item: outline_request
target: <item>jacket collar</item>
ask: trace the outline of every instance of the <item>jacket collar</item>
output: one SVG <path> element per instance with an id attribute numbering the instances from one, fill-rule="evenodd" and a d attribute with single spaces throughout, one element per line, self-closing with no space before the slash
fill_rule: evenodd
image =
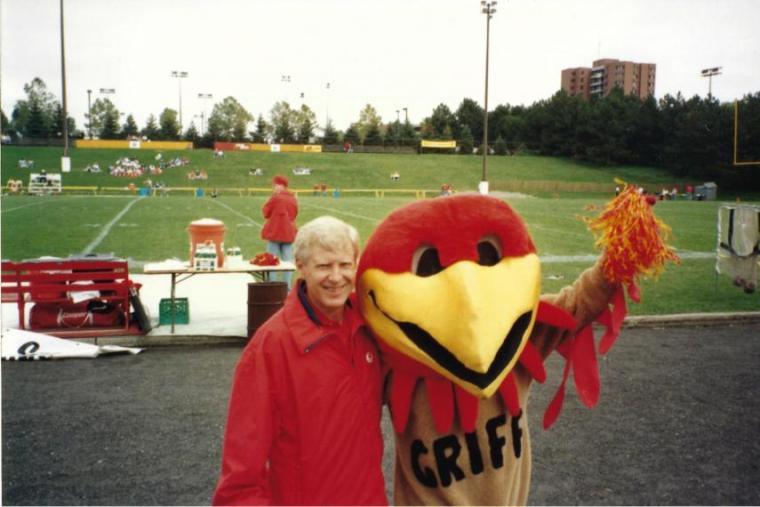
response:
<path id="1" fill-rule="evenodd" d="M 301 353 L 307 353 L 316 346 L 329 337 L 335 335 L 334 331 L 322 326 L 316 313 L 306 297 L 306 286 L 304 280 L 299 280 L 296 286 L 288 295 L 283 309 L 286 324 L 290 330 L 296 345 Z M 353 292 L 347 301 L 346 311 L 352 313 L 350 336 L 354 336 L 359 327 L 364 326 L 364 321 L 356 310 L 356 297 Z"/>

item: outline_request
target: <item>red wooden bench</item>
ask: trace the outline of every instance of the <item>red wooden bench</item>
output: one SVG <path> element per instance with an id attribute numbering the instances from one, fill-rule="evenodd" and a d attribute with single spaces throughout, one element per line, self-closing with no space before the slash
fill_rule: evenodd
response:
<path id="1" fill-rule="evenodd" d="M 78 293 L 97 293 L 97 300 L 111 305 L 121 314 L 120 323 L 114 326 L 102 327 L 80 327 L 75 323 L 58 323 L 57 327 L 33 330 L 61 337 L 86 337 L 143 334 L 138 324 L 130 318 L 130 296 L 136 296 L 140 286 L 129 279 L 128 263 L 122 260 L 62 260 L 46 261 L 2 261 L 2 302 L 15 302 L 18 307 L 20 329 L 28 329 L 25 310 L 28 305 L 43 304 L 53 308 L 57 305 L 72 305 Z"/>

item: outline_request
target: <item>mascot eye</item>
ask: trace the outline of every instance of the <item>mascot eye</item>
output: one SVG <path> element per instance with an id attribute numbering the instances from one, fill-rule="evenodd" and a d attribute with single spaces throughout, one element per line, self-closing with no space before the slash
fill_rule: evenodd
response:
<path id="1" fill-rule="evenodd" d="M 422 247 L 416 251 L 413 257 L 413 262 L 412 271 L 417 275 L 423 277 L 431 276 L 441 271 L 442 269 L 437 249 L 429 247 Z"/>
<path id="2" fill-rule="evenodd" d="M 492 266 L 497 264 L 501 258 L 500 250 L 498 241 L 494 238 L 485 238 L 477 244 L 478 256 L 478 264 L 485 266 Z"/>

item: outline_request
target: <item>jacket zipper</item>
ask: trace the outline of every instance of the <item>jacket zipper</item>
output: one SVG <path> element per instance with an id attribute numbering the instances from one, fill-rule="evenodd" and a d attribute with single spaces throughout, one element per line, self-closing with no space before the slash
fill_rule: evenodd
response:
<path id="1" fill-rule="evenodd" d="M 303 350 L 307 353 L 311 351 L 311 350 L 331 334 L 327 334 L 322 336 L 313 342 Z"/>

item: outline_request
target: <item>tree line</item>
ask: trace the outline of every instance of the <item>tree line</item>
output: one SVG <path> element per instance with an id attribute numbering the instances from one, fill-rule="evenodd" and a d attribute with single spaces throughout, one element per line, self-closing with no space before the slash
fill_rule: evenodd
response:
<path id="1" fill-rule="evenodd" d="M 680 177 L 717 180 L 732 186 L 760 188 L 760 166 L 734 167 L 734 104 L 697 96 L 687 99 L 680 94 L 642 100 L 616 89 L 606 97 L 585 100 L 560 91 L 529 106 L 502 104 L 488 112 L 489 148 L 494 154 L 527 153 L 571 158 L 595 164 L 661 167 Z M 181 132 L 176 109 L 165 108 L 158 117 L 150 114 L 141 130 L 131 114 L 124 116 L 108 98 L 98 98 L 92 105 L 84 130 L 77 130 L 73 118 L 68 118 L 68 129 L 73 137 L 91 136 L 102 139 L 122 139 L 143 137 L 154 140 L 188 140 L 199 146 L 211 147 L 215 141 L 340 144 L 344 142 L 369 146 L 418 146 L 420 139 L 456 140 L 459 154 L 482 152 L 484 110 L 475 100 L 465 97 L 454 112 L 445 104 L 440 104 L 417 125 L 404 121 L 384 122 L 373 106 L 368 104 L 359 112 L 359 118 L 340 132 L 329 119 L 323 127 L 319 126 L 314 112 L 305 104 L 296 109 L 284 101 L 276 102 L 265 119 L 263 114 L 254 117 L 232 96 L 215 104 L 200 131 L 194 120 Z M 41 79 L 36 78 L 24 86 L 27 98 L 16 103 L 9 121 L 2 112 L 2 129 L 4 133 L 21 137 L 58 138 L 62 136 L 63 117 L 60 104 Z M 740 102 L 737 158 L 741 161 L 760 161 L 760 92 L 744 96 Z"/>

